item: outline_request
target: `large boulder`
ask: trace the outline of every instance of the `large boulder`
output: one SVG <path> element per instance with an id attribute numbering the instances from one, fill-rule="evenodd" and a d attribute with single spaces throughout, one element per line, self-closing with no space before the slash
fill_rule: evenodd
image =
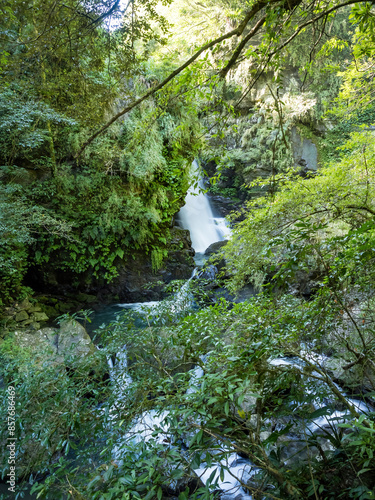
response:
<path id="1" fill-rule="evenodd" d="M 5 354 L 10 359 L 17 360 L 19 398 L 24 402 L 17 416 L 22 422 L 22 427 L 19 432 L 16 458 L 17 476 L 18 480 L 27 479 L 31 474 L 36 475 L 45 472 L 51 463 L 56 462 L 63 453 L 64 442 L 72 433 L 72 425 L 75 421 L 74 415 L 80 405 L 86 407 L 85 400 L 96 397 L 95 387 L 101 387 L 101 383 L 106 380 L 107 366 L 105 357 L 96 349 L 84 327 L 72 318 L 61 324 L 59 328 L 48 327 L 35 330 L 26 330 L 22 329 L 11 334 L 5 340 Z M 8 385 L 12 375 L 9 371 L 5 376 Z M 45 415 L 34 420 L 30 412 L 35 415 Z M 0 467 L 5 465 L 0 458 Z M 93 406 L 97 403 L 93 400 Z"/>
<path id="2" fill-rule="evenodd" d="M 84 327 L 73 319 L 61 323 L 60 328 L 45 327 L 36 331 L 26 330 L 16 331 L 14 334 L 14 341 L 17 346 L 24 349 L 30 350 L 41 365 L 46 361 L 52 364 L 58 365 L 81 360 L 86 357 L 95 353 L 96 349 Z"/>
<path id="3" fill-rule="evenodd" d="M 324 364 L 325 369 L 330 373 L 335 382 L 352 392 L 354 394 L 360 394 L 368 392 L 373 392 L 375 388 L 375 371 L 372 364 L 368 362 L 353 364 L 346 359 L 333 356 L 325 359 Z"/>
<path id="4" fill-rule="evenodd" d="M 213 243 L 205 250 L 204 254 L 207 255 L 211 255 L 217 253 L 223 247 L 227 244 L 228 240 L 224 240 L 222 241 L 218 241 Z"/>

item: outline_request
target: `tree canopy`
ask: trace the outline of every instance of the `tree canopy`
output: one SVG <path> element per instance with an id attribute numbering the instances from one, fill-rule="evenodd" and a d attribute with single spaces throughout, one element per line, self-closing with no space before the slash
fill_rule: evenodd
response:
<path id="1" fill-rule="evenodd" d="M 236 486 L 257 499 L 371 500 L 375 498 L 374 466 L 375 322 L 374 310 L 375 208 L 375 120 L 374 93 L 375 9 L 372 1 L 284 0 L 144 0 L 7 0 L 0 5 L 0 318 L 1 410 L 6 414 L 9 394 L 2 381 L 17 390 L 17 409 L 14 426 L 17 437 L 19 494 L 28 480 L 39 498 L 110 499 L 216 499 L 233 478 L 232 469 L 240 471 Z M 164 285 L 173 278 L 163 265 L 173 257 L 177 271 L 191 251 L 189 240 L 175 238 L 175 218 L 193 182 L 189 167 L 194 159 L 200 160 L 210 193 L 230 214 L 232 237 L 201 271 L 187 282 L 169 283 L 165 300 L 122 314 L 96 330 L 96 350 L 84 333 L 83 343 L 90 346 L 88 356 L 77 356 L 77 332 L 90 315 L 56 307 L 67 298 L 79 296 L 89 303 L 101 296 L 108 302 L 122 302 L 116 290 L 130 290 L 140 275 L 162 277 Z M 50 311 L 61 326 L 41 328 L 35 318 Z M 5 420 L 0 425 L 0 441 L 4 443 L 9 429 Z M 71 353 L 63 350 L 68 337 L 74 337 Z M 4 477 L 8 466 L 6 454 L 1 457 Z"/>

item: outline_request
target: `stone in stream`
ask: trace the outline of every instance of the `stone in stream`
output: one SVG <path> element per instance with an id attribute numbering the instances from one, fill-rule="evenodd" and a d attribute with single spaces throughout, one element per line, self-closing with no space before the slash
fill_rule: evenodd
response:
<path id="1" fill-rule="evenodd" d="M 207 265 L 209 266 L 205 266 L 200 272 L 199 270 L 198 277 L 199 279 L 210 280 L 208 281 L 214 280 L 218 273 L 218 270 L 216 266 L 212 265 Z"/>
<path id="2" fill-rule="evenodd" d="M 228 240 L 221 240 L 223 241 L 218 241 L 213 243 L 205 250 L 204 255 L 211 255 L 218 252 L 218 251 L 228 243 Z"/>

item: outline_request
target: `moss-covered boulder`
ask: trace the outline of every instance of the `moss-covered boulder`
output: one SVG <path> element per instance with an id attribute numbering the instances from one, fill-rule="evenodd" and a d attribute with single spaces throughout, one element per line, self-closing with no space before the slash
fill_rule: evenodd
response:
<path id="1" fill-rule="evenodd" d="M 60 328 L 52 328 L 50 327 L 42 328 L 36 331 L 28 330 L 14 331 L 14 343 L 19 348 L 31 351 L 40 364 L 47 362 L 51 364 L 60 365 L 75 363 L 82 359 L 94 354 L 96 350 L 88 334 L 83 326 L 75 320 L 71 319 L 60 325 Z"/>

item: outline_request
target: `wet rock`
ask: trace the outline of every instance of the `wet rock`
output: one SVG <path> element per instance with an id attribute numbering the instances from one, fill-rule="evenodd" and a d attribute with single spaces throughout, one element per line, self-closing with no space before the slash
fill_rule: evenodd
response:
<path id="1" fill-rule="evenodd" d="M 257 401 L 258 397 L 251 395 L 253 394 L 245 394 L 245 396 L 240 406 L 240 409 L 246 414 L 251 414 L 255 412 L 256 410 Z"/>
<path id="2" fill-rule="evenodd" d="M 208 194 L 211 202 L 215 210 L 219 213 L 221 217 L 225 217 L 232 213 L 233 211 L 237 211 L 241 210 L 242 206 L 242 202 L 237 199 L 233 200 L 232 198 L 220 195 L 213 195 L 209 193 Z"/>
<path id="3" fill-rule="evenodd" d="M 315 436 L 315 440 L 310 436 L 304 438 L 301 436 L 295 436 L 290 435 L 286 436 L 280 436 L 279 440 L 281 451 L 280 457 L 283 462 L 289 466 L 294 464 L 298 464 L 301 462 L 307 462 L 317 458 L 322 459 L 322 453 L 334 451 L 334 448 L 330 440 L 320 436 Z"/>
<path id="4" fill-rule="evenodd" d="M 222 241 L 214 242 L 205 250 L 204 255 L 211 255 L 218 252 L 219 250 L 227 244 L 228 240 L 224 240 Z"/>
<path id="5" fill-rule="evenodd" d="M 248 300 L 252 297 L 256 295 L 257 293 L 254 286 L 250 284 L 246 285 L 237 292 L 236 296 L 232 299 L 234 303 L 239 303 L 244 302 Z"/>
<path id="6" fill-rule="evenodd" d="M 289 293 L 296 295 L 302 296 L 303 298 L 308 299 L 312 297 L 319 287 L 319 276 L 316 270 L 310 272 L 298 270 L 295 274 L 289 283 Z"/>
<path id="7" fill-rule="evenodd" d="M 214 280 L 218 273 L 218 268 L 214 265 L 206 265 L 198 274 L 198 278 L 210 281 Z"/>
<path id="8" fill-rule="evenodd" d="M 98 302 L 97 296 L 76 293 L 74 294 L 68 294 L 64 296 L 56 295 L 57 296 L 49 295 L 42 295 L 37 297 L 38 303 L 40 310 L 35 312 L 42 312 L 46 314 L 50 321 L 66 313 L 72 313 L 83 309 L 87 309 L 87 303 L 91 306 L 93 302 L 92 298 L 94 297 L 96 302 Z M 90 297 L 89 303 L 82 299 Z"/>
<path id="9" fill-rule="evenodd" d="M 296 127 L 292 127 L 290 136 L 294 159 L 296 164 L 302 166 L 304 171 L 316 171 L 318 167 L 318 153 L 316 145 L 312 141 L 311 139 L 301 136 Z"/>

